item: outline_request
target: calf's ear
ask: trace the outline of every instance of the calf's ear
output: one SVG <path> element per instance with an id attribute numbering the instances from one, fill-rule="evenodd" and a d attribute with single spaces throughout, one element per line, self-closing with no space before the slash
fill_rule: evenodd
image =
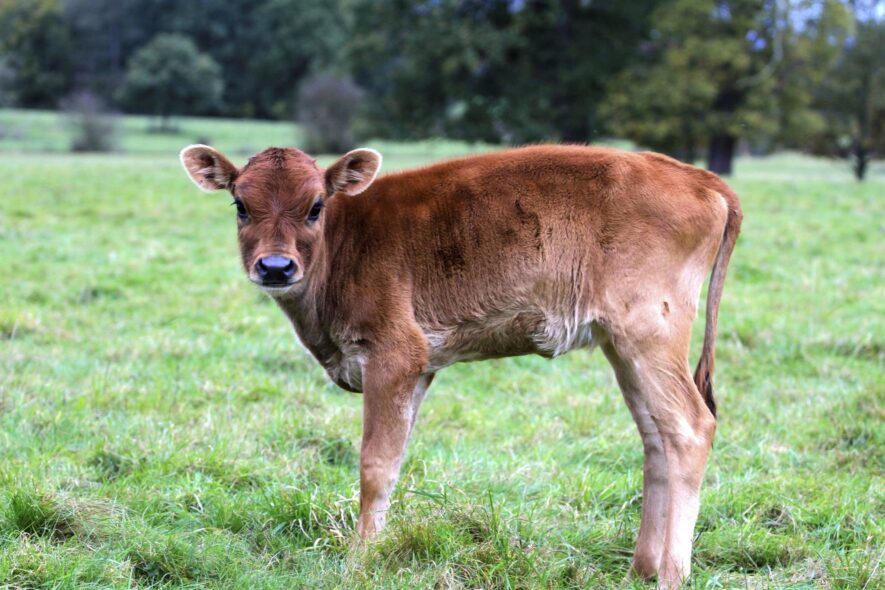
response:
<path id="1" fill-rule="evenodd" d="M 366 190 L 375 179 L 381 167 L 382 157 L 380 153 L 371 149 L 362 148 L 348 152 L 328 168 L 325 173 L 325 188 L 329 195 L 340 192 L 350 195 L 356 195 Z"/>
<path id="2" fill-rule="evenodd" d="M 230 188 L 237 175 L 238 170 L 223 154 L 211 147 L 199 144 L 195 144 L 184 148 L 179 155 L 182 164 L 192 181 L 202 190 L 208 192 Z"/>

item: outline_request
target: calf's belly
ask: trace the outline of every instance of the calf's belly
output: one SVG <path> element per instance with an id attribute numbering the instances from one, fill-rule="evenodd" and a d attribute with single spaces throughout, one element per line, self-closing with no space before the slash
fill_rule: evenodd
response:
<path id="1" fill-rule="evenodd" d="M 427 340 L 429 356 L 427 372 L 435 372 L 454 363 L 535 354 L 551 359 L 574 349 L 593 347 L 597 342 L 594 333 L 597 327 L 595 316 L 589 313 L 579 314 L 550 313 L 537 310 L 491 314 L 480 320 L 464 321 L 452 326 L 423 327 L 423 331 Z M 365 354 L 357 346 L 341 348 L 325 367 L 330 378 L 338 385 L 348 390 L 362 392 L 362 373 L 365 362 Z"/>
<path id="2" fill-rule="evenodd" d="M 586 348 L 595 346 L 594 332 L 596 325 L 594 317 L 590 314 L 554 314 L 538 312 L 517 314 L 484 322 L 466 322 L 456 326 L 424 328 L 429 348 L 429 371 L 436 371 L 454 363 L 532 354 L 552 358 L 578 348 Z"/>

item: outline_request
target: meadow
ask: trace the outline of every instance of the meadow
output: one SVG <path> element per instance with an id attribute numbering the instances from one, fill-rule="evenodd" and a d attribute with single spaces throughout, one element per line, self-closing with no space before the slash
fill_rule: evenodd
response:
<path id="1" fill-rule="evenodd" d="M 233 212 L 225 195 L 199 193 L 180 169 L 177 150 L 197 139 L 209 139 L 242 163 L 250 150 L 298 141 L 291 125 L 187 119 L 176 136 L 147 134 L 144 119 L 126 118 L 121 154 L 69 155 L 55 116 L 0 110 L 0 176 L 0 480 L 0 588 L 644 588 L 641 582 L 625 580 L 639 520 L 643 449 L 603 354 L 580 351 L 552 361 L 529 357 L 454 366 L 439 374 L 422 409 L 383 537 L 364 548 L 352 540 L 357 503 L 361 397 L 336 389 L 297 342 L 288 323 L 270 300 L 248 284 L 239 265 Z M 864 185 L 852 181 L 847 164 L 788 154 L 739 161 L 731 183 L 743 200 L 745 220 L 722 303 L 716 377 L 720 424 L 703 487 L 692 588 L 877 588 L 883 585 L 885 530 L 885 166 L 877 164 Z M 367 142 L 384 153 L 387 172 L 480 148 L 464 144 Z M 698 318 L 694 351 L 698 351 L 703 317 Z"/>

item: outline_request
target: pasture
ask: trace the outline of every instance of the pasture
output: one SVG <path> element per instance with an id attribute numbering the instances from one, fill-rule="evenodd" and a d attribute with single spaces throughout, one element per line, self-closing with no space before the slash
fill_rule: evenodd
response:
<path id="1" fill-rule="evenodd" d="M 351 544 L 357 500 L 361 397 L 336 389 L 298 343 L 281 312 L 244 279 L 235 242 L 234 213 L 225 194 L 202 195 L 184 175 L 177 152 L 204 132 L 241 165 L 248 150 L 296 140 L 288 125 L 223 122 L 215 136 L 211 121 L 185 120 L 180 135 L 123 141 L 124 154 L 70 156 L 48 122 L 45 137 L 6 135 L 0 160 L 0 444 L 0 587 L 25 588 L 620 588 L 646 585 L 625 581 L 639 520 L 643 449 L 603 354 L 582 351 L 551 361 L 530 357 L 455 366 L 439 374 L 422 409 L 383 537 L 365 549 Z M 765 159 L 740 159 L 731 183 L 743 200 L 745 220 L 722 303 L 716 377 L 719 426 L 702 493 L 692 588 L 873 588 L 882 585 L 885 505 L 885 170 L 879 163 L 865 184 L 854 183 L 845 164 L 783 154 Z M 398 144 L 366 142 L 384 153 L 386 172 L 467 151 L 472 147 L 451 143 Z M 8 130 L 21 117 L 7 110 L 0 115 Z M 702 323 L 699 317 L 693 353 L 698 354 Z"/>

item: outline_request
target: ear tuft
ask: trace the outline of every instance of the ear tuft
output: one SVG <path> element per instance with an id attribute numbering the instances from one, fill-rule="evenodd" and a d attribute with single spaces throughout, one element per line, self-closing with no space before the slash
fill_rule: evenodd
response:
<path id="1" fill-rule="evenodd" d="M 238 170 L 224 155 L 210 146 L 195 144 L 184 148 L 180 154 L 181 163 L 191 179 L 202 191 L 209 192 L 230 188 L 237 175 Z"/>
<path id="2" fill-rule="evenodd" d="M 348 152 L 328 168 L 325 173 L 325 180 L 326 190 L 329 195 L 340 192 L 350 195 L 356 195 L 363 192 L 372 184 L 380 170 L 383 158 L 379 152 L 365 147 Z"/>

